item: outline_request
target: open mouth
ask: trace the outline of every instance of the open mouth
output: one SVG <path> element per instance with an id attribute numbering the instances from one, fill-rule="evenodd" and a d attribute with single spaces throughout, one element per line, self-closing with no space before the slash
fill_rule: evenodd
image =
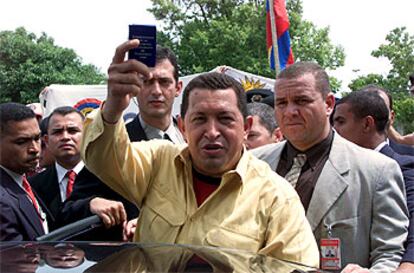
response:
<path id="1" fill-rule="evenodd" d="M 204 152 L 205 153 L 209 155 L 215 155 L 223 151 L 224 150 L 222 145 L 218 144 L 205 144 L 202 148 Z"/>

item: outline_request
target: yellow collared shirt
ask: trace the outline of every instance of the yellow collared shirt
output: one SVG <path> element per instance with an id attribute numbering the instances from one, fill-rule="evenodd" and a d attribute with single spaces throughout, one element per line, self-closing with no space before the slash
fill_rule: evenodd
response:
<path id="1" fill-rule="evenodd" d="M 139 207 L 141 211 L 134 240 L 138 242 L 158 242 L 216 246 L 246 250 L 272 256 L 280 259 L 297 262 L 311 266 L 319 266 L 319 255 L 316 243 L 299 198 L 295 190 L 282 178 L 272 171 L 267 164 L 257 159 L 247 151 L 244 152 L 235 170 L 231 170 L 223 175 L 220 186 L 198 208 L 193 188 L 191 159 L 186 145 L 173 145 L 170 141 L 160 140 L 130 142 L 122 120 L 114 125 L 106 124 L 102 119 L 100 109 L 89 114 L 85 122 L 81 152 L 84 161 L 89 170 L 93 172 L 106 184 Z"/>

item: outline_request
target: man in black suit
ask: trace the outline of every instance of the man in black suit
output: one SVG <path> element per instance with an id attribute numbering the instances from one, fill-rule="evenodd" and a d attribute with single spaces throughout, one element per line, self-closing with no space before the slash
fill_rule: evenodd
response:
<path id="1" fill-rule="evenodd" d="M 83 125 L 83 116 L 77 109 L 67 106 L 55 108 L 49 117 L 45 141 L 48 149 L 52 153 L 56 160 L 55 164 L 49 166 L 46 170 L 30 179 L 32 185 L 45 203 L 51 213 L 48 218 L 49 222 L 49 226 L 51 230 L 58 228 L 62 225 L 58 218 L 62 208 L 63 203 L 71 194 L 76 180 L 97 180 L 99 179 L 89 173 L 81 160 L 79 151 Z M 125 211 L 122 203 L 118 202 L 103 200 L 96 198 L 90 208 L 94 213 L 105 217 L 104 224 L 108 227 L 120 224 L 126 220 Z"/>
<path id="2" fill-rule="evenodd" d="M 174 53 L 168 48 L 157 46 L 156 53 L 156 64 L 152 71 L 154 76 L 151 81 L 145 82 L 143 90 L 137 98 L 139 106 L 139 114 L 130 122 L 126 126 L 129 137 L 131 141 L 135 141 L 148 140 L 156 138 L 161 138 L 168 139 L 175 143 L 183 143 L 184 141 L 180 132 L 172 115 L 172 109 L 174 98 L 180 94 L 182 87 L 182 83 L 179 79 L 178 65 Z M 136 218 L 139 213 L 138 208 L 115 192 L 99 180 L 93 179 L 84 179 L 80 181 L 77 179 L 75 184 L 73 193 L 64 204 L 60 218 L 64 223 L 68 223 L 93 215 L 90 209 L 90 204 L 93 199 L 98 197 L 107 200 L 121 201 L 126 211 L 128 222 L 125 226 L 123 238 L 118 236 L 120 232 L 110 234 L 103 234 L 98 238 L 95 233 L 83 237 L 83 239 L 91 239 L 91 237 L 101 240 L 107 240 L 111 239 L 115 240 L 132 238 L 133 233 L 136 225 Z M 90 173 L 89 176 L 95 176 Z"/>
<path id="3" fill-rule="evenodd" d="M 389 122 L 387 130 L 388 137 L 396 132 L 393 126 L 395 118 L 395 113 L 393 109 L 393 99 L 389 91 L 376 85 L 371 84 L 364 87 L 362 91 L 366 91 L 377 92 L 381 97 L 384 101 L 388 109 L 389 113 Z M 414 146 L 399 143 L 395 141 L 391 138 L 388 138 L 387 142 L 393 150 L 399 154 L 403 155 L 407 155 L 414 156 Z"/>
<path id="4" fill-rule="evenodd" d="M 373 86 L 369 86 L 368 90 L 364 89 L 357 92 L 353 92 L 339 101 L 334 114 L 334 127 L 340 135 L 357 144 L 366 148 L 375 150 L 397 161 L 403 174 L 407 198 L 407 203 L 410 215 L 410 232 L 408 236 L 412 238 L 414 207 L 414 157 L 405 155 L 400 155 L 393 150 L 387 143 L 387 131 L 389 120 L 389 112 L 385 102 L 378 92 L 373 89 Z M 406 251 L 399 269 L 408 268 L 414 271 L 414 244 L 411 240 L 406 247 Z"/>
<path id="5" fill-rule="evenodd" d="M 37 165 L 39 161 L 40 143 L 40 130 L 34 112 L 29 108 L 24 105 L 15 103 L 5 103 L 0 105 L 0 241 L 31 241 L 47 232 L 47 223 L 43 216 L 42 204 L 39 198 L 35 196 L 24 174 L 29 171 L 33 170 Z"/>

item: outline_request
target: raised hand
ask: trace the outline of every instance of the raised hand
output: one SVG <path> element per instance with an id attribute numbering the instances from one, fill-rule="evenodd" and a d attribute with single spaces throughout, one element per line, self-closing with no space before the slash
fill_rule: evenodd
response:
<path id="1" fill-rule="evenodd" d="M 111 64 L 108 70 L 108 89 L 107 98 L 102 111 L 103 117 L 106 122 L 115 123 L 121 118 L 123 112 L 128 106 L 132 97 L 136 96 L 142 88 L 144 79 L 151 79 L 152 75 L 148 67 L 144 64 L 136 60 L 125 60 L 125 54 L 131 49 L 139 46 L 139 40 L 135 39 L 126 42 L 117 47 L 116 51 Z"/>

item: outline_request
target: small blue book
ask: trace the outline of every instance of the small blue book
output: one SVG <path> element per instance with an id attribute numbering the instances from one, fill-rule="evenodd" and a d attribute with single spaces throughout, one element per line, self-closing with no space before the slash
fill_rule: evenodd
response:
<path id="1" fill-rule="evenodd" d="M 140 44 L 137 48 L 131 49 L 128 53 L 128 59 L 135 59 L 145 64 L 149 67 L 154 67 L 156 60 L 156 26 L 152 25 L 129 25 L 129 40 L 134 39 L 139 39 Z"/>

